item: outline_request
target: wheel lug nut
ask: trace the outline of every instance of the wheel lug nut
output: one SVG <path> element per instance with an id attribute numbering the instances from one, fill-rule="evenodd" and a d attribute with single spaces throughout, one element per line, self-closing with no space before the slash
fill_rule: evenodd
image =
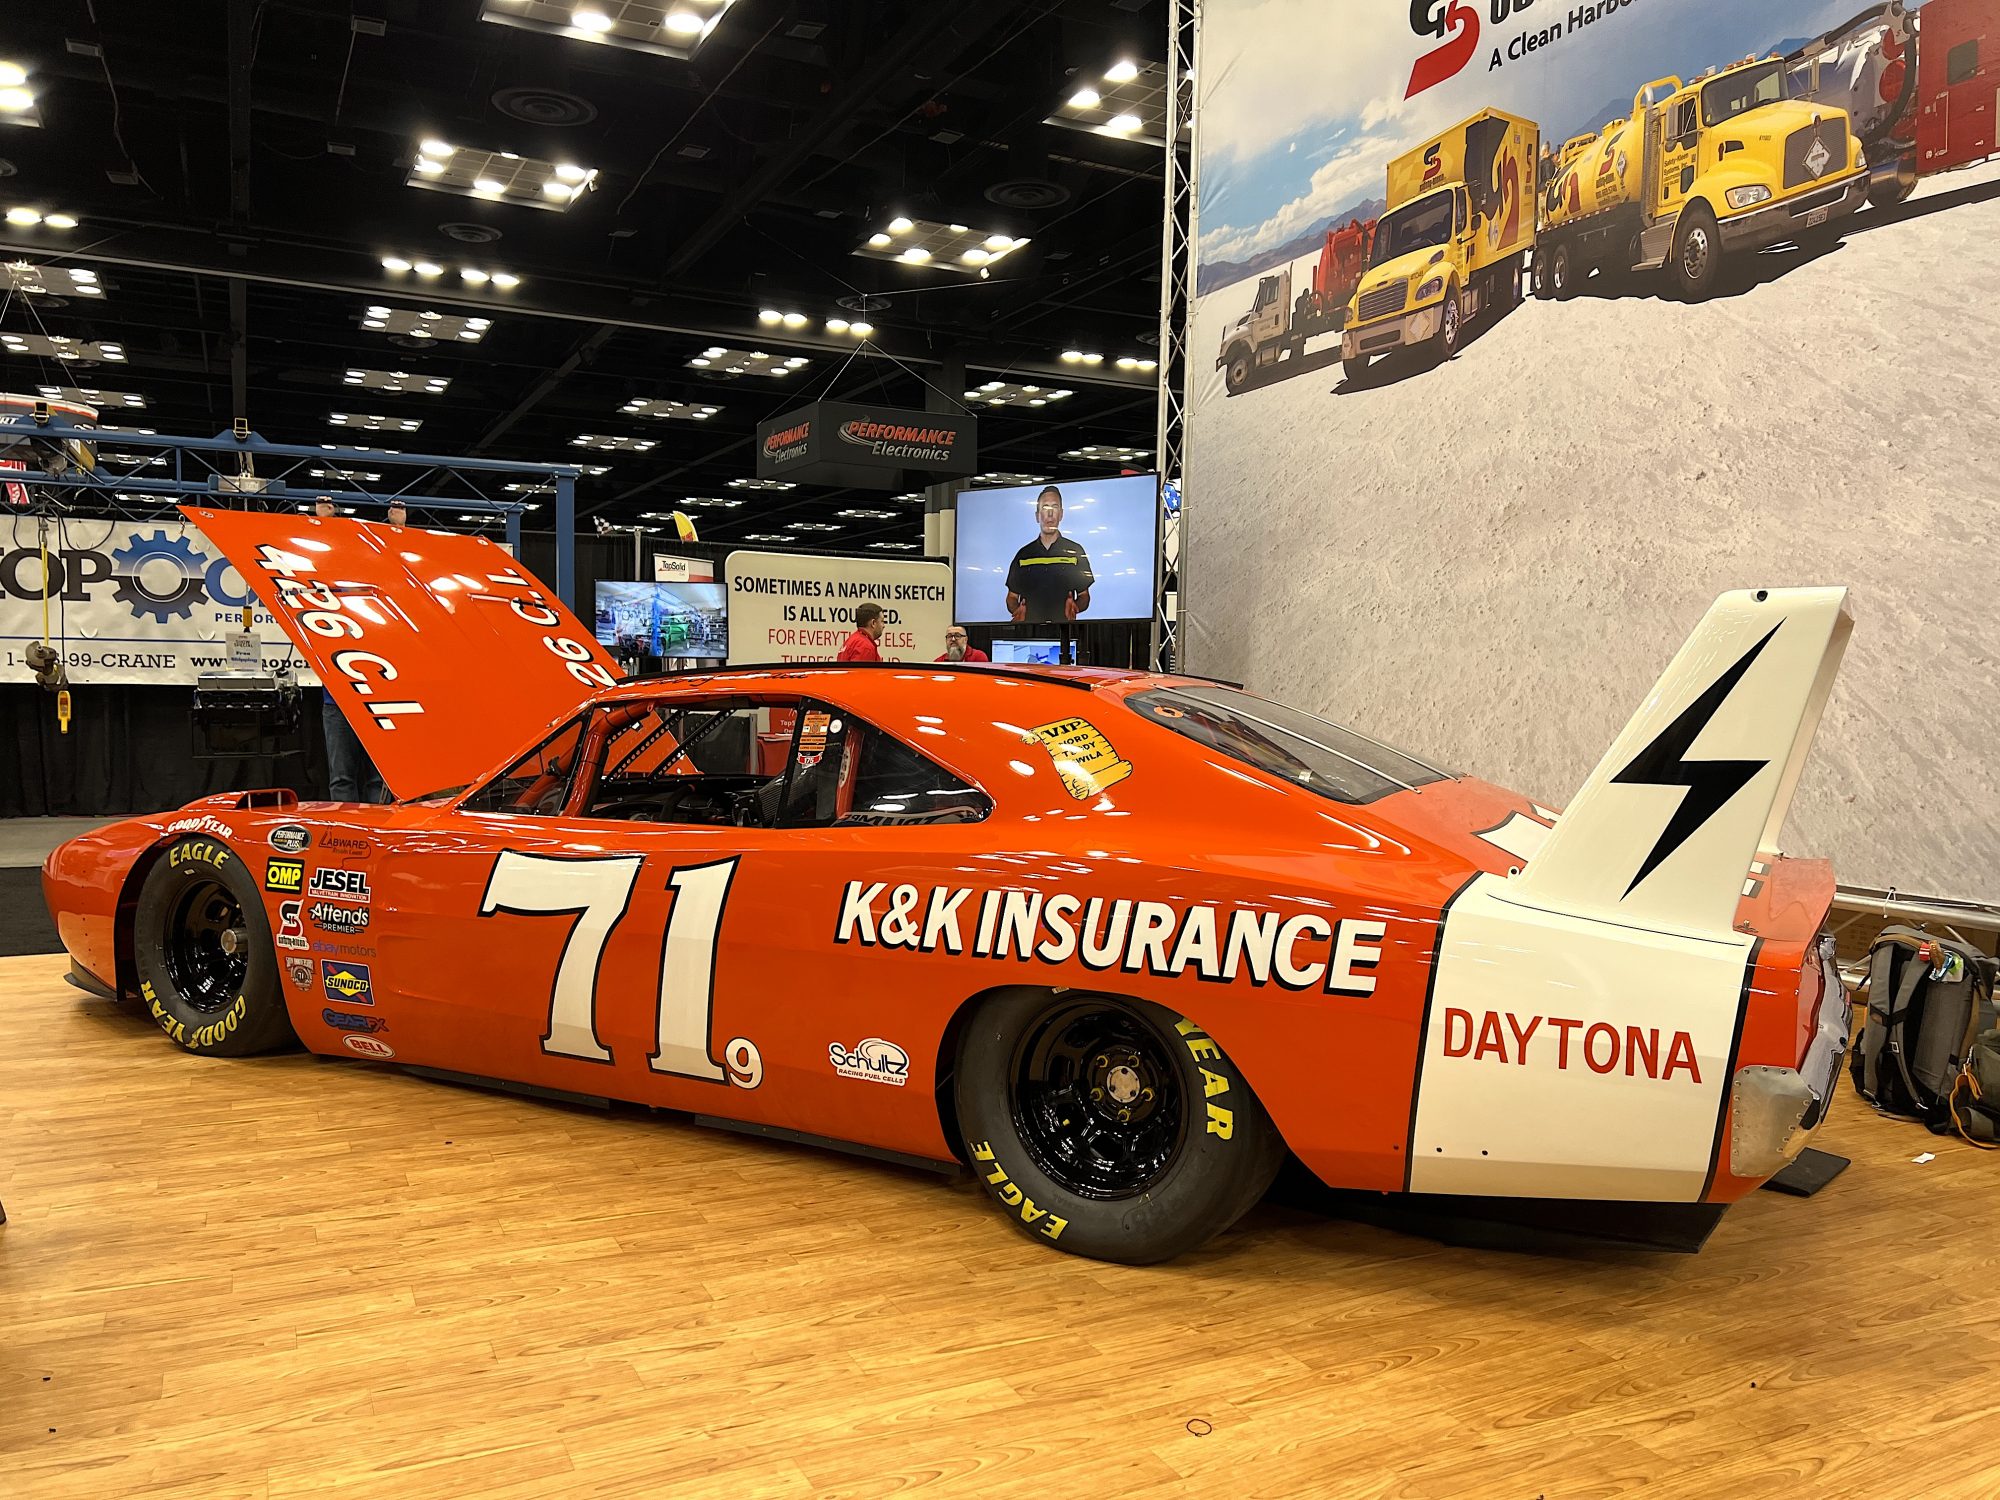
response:
<path id="1" fill-rule="evenodd" d="M 1090 1096 L 1094 1102 L 1103 1100 L 1103 1090 L 1094 1087 L 1091 1091 Z"/>
<path id="2" fill-rule="evenodd" d="M 1094 1060 L 1094 1065 L 1099 1068 L 1103 1068 L 1109 1066 L 1109 1057 L 1103 1054 L 1099 1054 Z"/>

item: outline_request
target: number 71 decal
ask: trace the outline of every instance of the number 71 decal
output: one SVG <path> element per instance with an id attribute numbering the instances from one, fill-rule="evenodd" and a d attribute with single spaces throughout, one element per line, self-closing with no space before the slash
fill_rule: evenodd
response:
<path id="1" fill-rule="evenodd" d="M 627 913 L 643 860 L 639 855 L 592 858 L 547 857 L 507 850 L 498 855 L 481 899 L 479 914 L 562 915 L 574 917 L 553 982 L 542 1046 L 543 1053 L 608 1064 L 615 1060 L 597 1033 L 597 983 L 603 953 L 611 933 Z M 764 1076 L 760 1053 L 749 1039 L 738 1036 L 726 1045 L 723 1064 L 714 1061 L 710 1051 L 715 955 L 721 919 L 737 859 L 674 870 L 667 881 L 675 894 L 664 932 L 655 1010 L 654 1045 L 647 1064 L 656 1073 L 755 1089 Z"/>

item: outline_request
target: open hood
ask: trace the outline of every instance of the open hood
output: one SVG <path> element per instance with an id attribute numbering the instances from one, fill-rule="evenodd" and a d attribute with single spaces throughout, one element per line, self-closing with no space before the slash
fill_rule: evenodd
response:
<path id="1" fill-rule="evenodd" d="M 313 667 L 360 738 L 392 793 L 405 798 L 472 781 L 597 689 L 617 681 L 617 667 L 577 619 L 503 549 L 483 538 L 333 518 L 188 506 L 181 511 L 227 556 Z"/>

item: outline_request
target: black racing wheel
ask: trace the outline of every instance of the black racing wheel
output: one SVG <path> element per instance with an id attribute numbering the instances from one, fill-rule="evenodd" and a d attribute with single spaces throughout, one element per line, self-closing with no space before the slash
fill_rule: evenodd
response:
<path id="1" fill-rule="evenodd" d="M 224 1056 L 250 1055 L 297 1042 L 280 991 L 277 961 L 256 875 L 229 846 L 211 836 L 189 835 L 166 846 L 145 876 L 134 915 L 134 959 L 142 999 L 154 1021 L 180 1046 L 194 1053 Z"/>
<path id="2" fill-rule="evenodd" d="M 1108 995 L 1012 991 L 986 1000 L 968 1023 L 960 1045 L 954 1084 L 958 1117 L 969 1163 L 990 1195 L 1022 1233 L 1071 1253 L 1131 1264 L 1157 1263 L 1194 1249 L 1231 1225 L 1266 1191 L 1283 1158 L 1283 1143 L 1252 1090 L 1218 1045 L 1191 1022 L 1157 1005 Z"/>

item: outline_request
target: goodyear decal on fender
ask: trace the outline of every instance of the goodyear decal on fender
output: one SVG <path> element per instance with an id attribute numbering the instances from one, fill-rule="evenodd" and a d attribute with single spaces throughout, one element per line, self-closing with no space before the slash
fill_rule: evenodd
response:
<path id="1" fill-rule="evenodd" d="M 1084 897 L 1058 892 L 931 887 L 856 880 L 844 886 L 834 942 L 1056 965 L 1075 959 L 1087 968 L 1171 978 L 1191 974 L 1205 980 L 1352 995 L 1372 994 L 1387 924 L 1377 920 L 1331 919 L 1316 912 L 1294 913 L 1120 898 Z"/>
<path id="2" fill-rule="evenodd" d="M 1071 798 L 1084 801 L 1131 775 L 1132 763 L 1121 759 L 1106 736 L 1093 724 L 1081 718 L 1067 718 L 1029 729 L 1029 743 L 1037 743 L 1049 754 Z"/>

